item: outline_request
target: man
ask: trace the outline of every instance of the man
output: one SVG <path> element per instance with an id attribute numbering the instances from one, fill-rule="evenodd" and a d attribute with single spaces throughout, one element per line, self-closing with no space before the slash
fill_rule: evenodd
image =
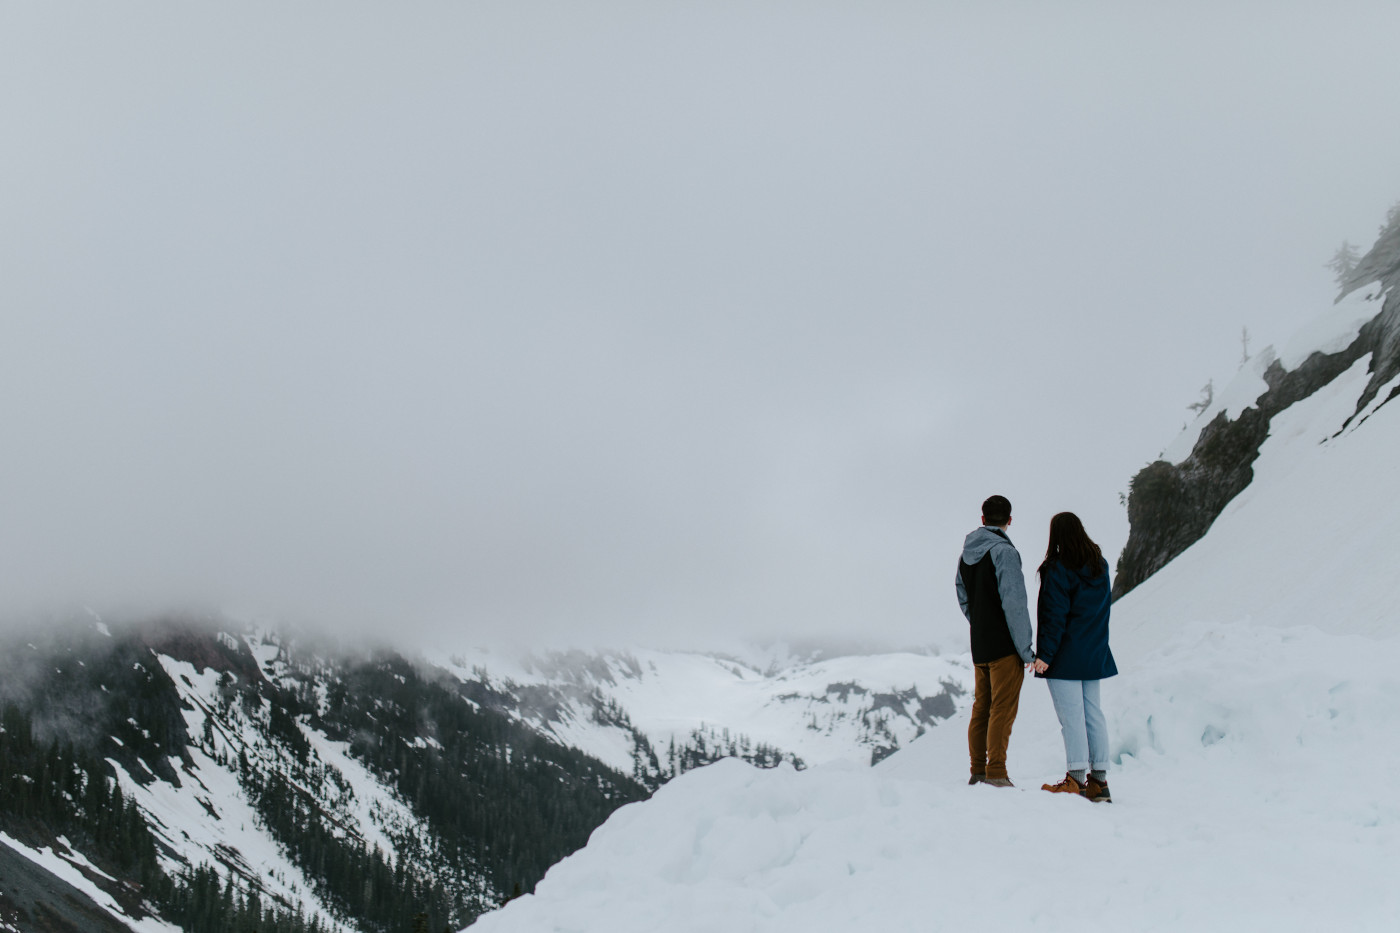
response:
<path id="1" fill-rule="evenodd" d="M 982 504 L 982 526 L 967 535 L 955 582 L 960 607 L 970 623 L 971 645 L 975 674 L 974 702 L 968 736 L 971 765 L 970 785 L 983 782 L 1000 787 L 1012 787 L 1006 768 L 1007 751 L 1025 672 L 1034 660 L 1027 596 L 1020 557 L 1005 531 L 1011 522 L 1011 504 L 1005 497 L 993 495 Z"/>

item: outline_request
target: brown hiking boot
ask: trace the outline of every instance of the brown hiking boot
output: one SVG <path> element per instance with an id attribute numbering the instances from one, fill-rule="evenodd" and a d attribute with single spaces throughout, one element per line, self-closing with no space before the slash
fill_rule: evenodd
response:
<path id="1" fill-rule="evenodd" d="M 1091 801 L 1097 803 L 1111 803 L 1112 801 L 1107 782 L 1101 783 L 1089 775 L 1084 789 L 1082 792 L 1085 797 Z"/>
<path id="2" fill-rule="evenodd" d="M 1069 793 L 1079 795 L 1083 795 L 1084 787 L 1077 782 L 1073 776 L 1066 774 L 1063 780 L 1058 783 L 1053 785 L 1047 784 L 1042 785 L 1042 790 L 1054 793 Z"/>
<path id="3" fill-rule="evenodd" d="M 968 782 L 969 786 L 984 782 L 986 779 L 985 774 L 979 773 L 973 773 Z"/>
<path id="4" fill-rule="evenodd" d="M 999 787 L 1015 787 L 1009 778 L 986 778 L 983 782 L 990 786 Z"/>

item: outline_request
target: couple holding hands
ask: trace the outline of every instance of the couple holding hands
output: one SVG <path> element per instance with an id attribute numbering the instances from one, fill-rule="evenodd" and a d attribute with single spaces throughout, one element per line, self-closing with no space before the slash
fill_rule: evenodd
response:
<path id="1" fill-rule="evenodd" d="M 1100 704 L 1099 681 L 1118 673 L 1108 644 L 1111 592 L 1107 562 L 1074 513 L 1061 512 L 1051 519 L 1046 557 L 1039 568 L 1040 586 L 1037 610 L 1036 650 L 1032 651 L 1032 632 L 1020 555 L 1005 532 L 1011 521 L 1011 504 L 1005 497 L 993 495 L 982 504 L 982 525 L 967 536 L 955 581 L 959 603 L 970 624 L 975 680 L 974 701 L 968 735 L 972 774 L 969 782 L 1012 787 L 1006 768 L 1007 751 L 1026 669 L 1046 680 L 1061 727 L 1067 759 L 1067 774 L 1059 783 L 1042 785 L 1049 792 L 1078 794 L 1096 802 L 1111 802 L 1107 779 L 1109 750 L 1106 724 Z"/>

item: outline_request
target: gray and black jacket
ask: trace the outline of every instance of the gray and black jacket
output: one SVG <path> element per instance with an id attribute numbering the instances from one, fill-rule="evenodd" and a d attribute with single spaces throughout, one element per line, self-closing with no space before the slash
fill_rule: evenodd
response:
<path id="1" fill-rule="evenodd" d="M 1028 609 L 1028 602 L 1020 556 L 1004 531 L 992 526 L 981 526 L 967 536 L 955 580 L 960 607 L 970 623 L 973 663 L 988 663 L 1015 654 L 1025 663 L 1033 661 L 1032 630 Z"/>

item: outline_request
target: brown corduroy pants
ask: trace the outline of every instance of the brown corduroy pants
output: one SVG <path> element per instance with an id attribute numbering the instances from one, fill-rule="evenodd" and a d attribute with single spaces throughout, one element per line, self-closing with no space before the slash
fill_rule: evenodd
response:
<path id="1" fill-rule="evenodd" d="M 974 699 L 968 733 L 971 773 L 985 775 L 988 779 L 1008 777 L 1006 763 L 1009 741 L 1019 704 L 1019 698 L 1024 678 L 1024 669 L 1020 656 L 1013 654 L 989 663 L 975 664 Z"/>

